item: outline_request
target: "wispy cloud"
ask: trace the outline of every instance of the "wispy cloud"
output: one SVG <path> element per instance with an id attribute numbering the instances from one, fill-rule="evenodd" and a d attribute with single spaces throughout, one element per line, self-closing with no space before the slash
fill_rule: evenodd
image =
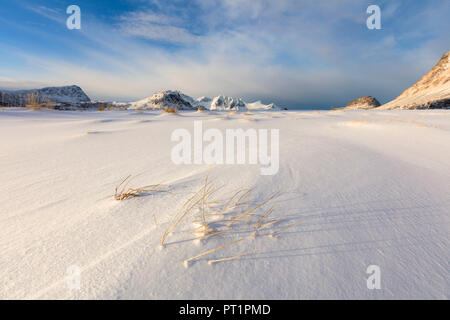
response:
<path id="1" fill-rule="evenodd" d="M 26 5 L 25 7 L 26 9 L 35 13 L 43 17 L 56 22 L 62 23 L 65 21 L 63 13 L 59 10 L 42 5 Z"/>
<path id="2" fill-rule="evenodd" d="M 199 41 L 199 37 L 193 34 L 187 29 L 182 27 L 183 21 L 180 17 L 175 17 L 148 11 L 138 11 L 134 12 L 130 12 L 121 16 L 119 25 L 120 31 L 127 35 L 137 36 L 152 40 L 157 40 L 176 43 L 191 43 Z"/>

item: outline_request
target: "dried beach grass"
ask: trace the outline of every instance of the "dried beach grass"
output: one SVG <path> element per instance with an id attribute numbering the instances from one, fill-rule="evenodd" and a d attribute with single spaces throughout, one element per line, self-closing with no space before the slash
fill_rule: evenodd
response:
<path id="1" fill-rule="evenodd" d="M 178 112 L 178 110 L 177 109 L 172 107 L 167 107 L 169 108 L 164 109 L 164 113 L 173 114 L 177 114 Z"/>
<path id="2" fill-rule="evenodd" d="M 228 261 L 235 260 L 241 257 L 252 254 L 258 251 L 256 250 L 252 250 L 254 251 L 250 251 L 239 254 L 231 257 L 219 259 L 214 260 L 210 260 L 209 259 L 208 264 L 211 264 L 209 265 L 220 262 L 224 262 Z"/>
<path id="3" fill-rule="evenodd" d="M 163 192 L 156 189 L 161 186 L 161 184 L 151 185 L 146 186 L 138 188 L 127 188 L 128 184 L 129 183 L 131 179 L 131 175 L 130 175 L 120 183 L 115 189 L 114 198 L 118 201 L 122 201 L 127 199 L 139 197 L 151 192 Z"/>
<path id="4" fill-rule="evenodd" d="M 277 192 L 274 194 L 266 200 L 262 202 L 253 208 L 246 211 L 242 214 L 238 216 L 227 225 L 227 227 L 229 227 L 241 219 L 253 213 L 254 211 L 263 206 L 280 194 Z"/>
<path id="5" fill-rule="evenodd" d="M 273 206 L 268 210 L 267 210 L 265 214 L 257 221 L 255 225 L 255 229 L 256 231 L 260 229 L 264 221 L 274 210 L 274 206 Z"/>
<path id="6" fill-rule="evenodd" d="M 167 242 L 167 237 L 182 226 L 186 227 L 177 235 L 188 234 L 194 235 L 193 239 L 178 240 L 172 243 L 194 243 L 198 245 L 211 241 L 217 242 L 215 248 L 195 255 L 182 261 L 186 267 L 193 261 L 242 241 L 247 238 L 254 238 L 251 243 L 255 243 L 256 234 L 264 232 L 264 236 L 276 237 L 286 230 L 295 226 L 298 222 L 283 227 L 284 223 L 280 225 L 278 230 L 273 226 L 286 220 L 278 217 L 274 217 L 275 205 L 264 207 L 279 195 L 279 191 L 260 201 L 249 201 L 254 188 L 242 188 L 233 190 L 225 195 L 211 196 L 223 187 L 216 188 L 208 172 L 202 184 L 195 193 L 186 200 L 171 218 L 166 227 L 161 239 L 160 245 L 162 249 Z M 236 260 L 257 251 L 253 250 L 223 258 L 208 260 L 209 264 Z M 228 243 L 220 244 L 224 238 L 230 239 Z M 123 183 L 126 188 L 127 179 Z M 240 239 L 234 241 L 231 239 Z"/>
<path id="7" fill-rule="evenodd" d="M 275 237 L 279 236 L 282 232 L 287 230 L 294 226 L 299 224 L 301 222 L 295 222 L 297 223 L 293 223 L 276 231 L 275 231 L 268 235 L 271 237 Z"/>
<path id="8" fill-rule="evenodd" d="M 160 245 L 163 247 L 167 237 L 169 233 L 173 232 L 178 225 L 188 214 L 194 207 L 200 203 L 204 202 L 206 197 L 217 191 L 217 190 L 221 188 L 213 189 L 209 188 L 206 192 L 205 190 L 211 185 L 211 181 L 206 180 L 204 185 L 178 209 L 175 215 L 173 216 L 166 229 L 161 240 Z M 201 194 L 203 195 L 200 198 L 194 201 L 195 198 Z M 183 213 L 180 217 L 179 215 L 182 211 Z M 204 223 L 206 226 L 206 218 Z"/>
<path id="9" fill-rule="evenodd" d="M 197 255 L 188 259 L 185 259 L 184 262 L 185 266 L 187 266 L 189 262 L 190 262 L 208 254 L 215 252 L 219 250 L 237 243 L 242 241 L 244 239 L 240 239 L 226 244 L 218 247 L 214 249 L 212 249 Z"/>

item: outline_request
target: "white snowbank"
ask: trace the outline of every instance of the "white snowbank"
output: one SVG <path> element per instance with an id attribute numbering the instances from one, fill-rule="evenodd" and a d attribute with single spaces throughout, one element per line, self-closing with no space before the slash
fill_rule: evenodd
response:
<path id="1" fill-rule="evenodd" d="M 448 268 L 450 187 L 450 112 L 437 111 L 257 112 L 250 114 L 184 113 L 176 117 L 161 117 L 158 112 L 67 112 L 2 109 L 0 113 L 0 224 L 0 299 L 28 298 L 117 299 L 141 298 L 202 299 L 362 299 L 449 298 Z M 171 163 L 171 133 L 178 128 L 192 129 L 194 120 L 203 120 L 204 128 L 280 129 L 280 172 L 274 176 L 259 176 L 259 167 L 250 165 L 236 166 L 176 166 Z M 274 205 L 272 219 L 286 219 L 270 231 L 292 225 L 275 239 L 262 234 L 252 239 L 252 226 L 243 221 L 230 232 L 205 241 L 192 241 L 196 236 L 191 233 L 198 215 L 190 217 L 169 235 L 163 251 L 159 246 L 163 233 L 178 208 L 202 185 L 209 170 L 211 180 L 218 186 L 225 185 L 217 195 L 217 206 L 238 188 L 252 188 L 249 206 L 262 201 L 277 191 L 282 193 L 269 205 Z M 134 177 L 129 187 L 162 183 L 169 192 L 153 193 L 125 201 L 113 200 L 114 188 L 131 173 Z M 368 265 L 378 265 L 381 269 L 381 290 L 367 290 Z M 67 284 L 67 269 L 76 265 L 81 272 L 80 290 L 69 290 Z M 183 261 L 200 253 L 240 239 L 244 240 L 193 261 L 185 268 Z M 231 261 L 208 264 L 207 260 L 231 257 L 249 251 L 254 252 Z M 220 218 L 209 215 L 206 221 L 219 223 Z M 215 206 L 212 202 L 209 213 L 213 213 Z"/>
<path id="2" fill-rule="evenodd" d="M 266 105 L 264 104 L 259 100 L 252 103 L 246 103 L 247 109 L 250 110 L 280 110 L 274 103 Z"/>

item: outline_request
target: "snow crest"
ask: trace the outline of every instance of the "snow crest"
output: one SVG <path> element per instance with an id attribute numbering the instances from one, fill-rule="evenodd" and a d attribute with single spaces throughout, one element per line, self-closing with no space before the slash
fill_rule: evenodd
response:
<path id="1" fill-rule="evenodd" d="M 194 100 L 190 97 L 178 91 L 167 90 L 167 91 L 158 92 L 149 97 L 131 104 L 131 109 L 152 110 L 165 110 L 169 108 L 174 108 L 178 110 L 194 110 Z"/>
<path id="2" fill-rule="evenodd" d="M 247 107 L 246 108 L 246 104 L 242 99 L 238 98 L 224 96 L 220 95 L 213 99 L 212 104 L 211 102 L 210 110 L 227 110 L 242 111 L 246 111 Z"/>

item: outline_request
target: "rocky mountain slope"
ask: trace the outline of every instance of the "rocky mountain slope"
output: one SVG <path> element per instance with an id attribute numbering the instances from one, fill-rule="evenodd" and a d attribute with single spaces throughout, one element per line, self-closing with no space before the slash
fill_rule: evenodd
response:
<path id="1" fill-rule="evenodd" d="M 394 100 L 380 107 L 380 109 L 417 109 L 450 108 L 450 51 L 447 51 L 437 64 L 415 84 L 402 93 L 401 95 Z"/>
<path id="2" fill-rule="evenodd" d="M 196 106 L 201 106 L 209 110 L 211 105 L 212 99 L 208 97 L 203 96 L 198 98 L 195 101 Z"/>
<path id="3" fill-rule="evenodd" d="M 363 110 L 376 108 L 380 106 L 381 105 L 378 100 L 371 96 L 365 96 L 351 101 L 344 109 L 350 109 L 354 110 L 359 109 L 363 109 Z"/>
<path id="4" fill-rule="evenodd" d="M 240 111 L 244 111 L 248 108 L 246 108 L 246 104 L 242 99 L 238 98 L 224 96 L 220 95 L 220 96 L 215 97 L 211 103 L 210 110 L 229 110 Z"/>
<path id="5" fill-rule="evenodd" d="M 158 92 L 149 97 L 139 101 L 132 103 L 130 109 L 153 110 L 165 110 L 171 108 L 179 110 L 195 110 L 196 108 L 193 104 L 194 100 L 190 97 L 178 91 L 167 90 L 167 91 Z"/>
<path id="6" fill-rule="evenodd" d="M 232 110 L 236 111 L 259 110 L 281 110 L 273 104 L 266 105 L 259 101 L 248 103 L 239 98 L 220 95 L 213 99 L 203 96 L 195 99 L 179 91 L 169 90 L 158 92 L 144 99 L 138 101 L 127 103 L 92 102 L 90 99 L 79 86 L 73 85 L 74 86 L 50 87 L 39 89 L 8 91 L 0 91 L 0 106 L 13 107 L 20 107 L 32 105 L 48 105 L 56 109 L 64 110 L 98 108 L 108 105 L 114 108 L 122 109 L 127 108 L 145 110 L 165 110 L 171 108 L 178 110 L 196 110 L 200 107 L 211 110 Z"/>
<path id="7" fill-rule="evenodd" d="M 43 103 L 58 104 L 68 104 L 89 103 L 92 101 L 79 86 L 74 85 L 72 86 L 52 87 L 48 87 L 40 89 L 9 91 L 0 91 L 0 104 L 4 106 L 23 106 L 29 104 L 39 104 Z"/>

